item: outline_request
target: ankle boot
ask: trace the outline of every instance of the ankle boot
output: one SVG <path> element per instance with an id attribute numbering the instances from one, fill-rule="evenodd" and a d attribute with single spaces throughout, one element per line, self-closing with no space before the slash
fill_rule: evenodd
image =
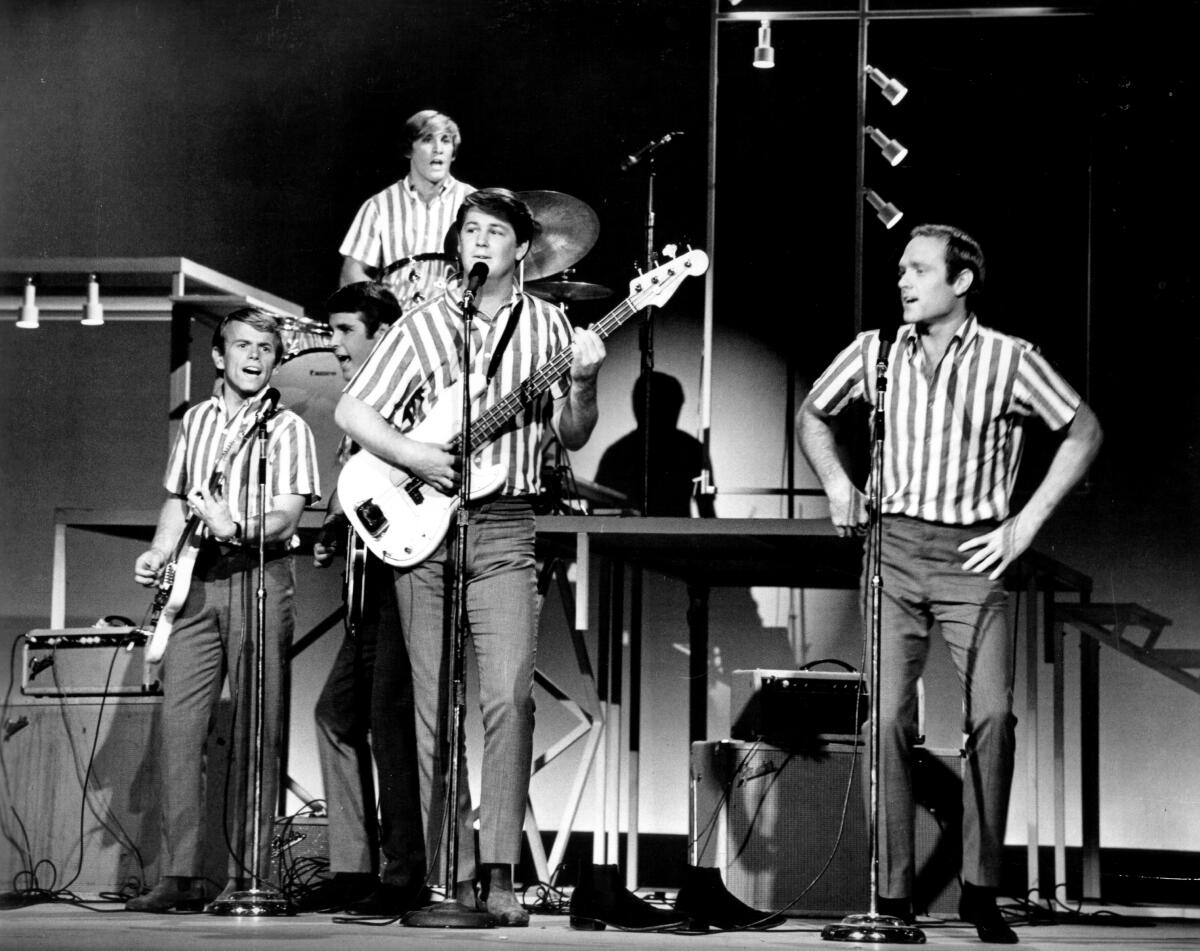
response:
<path id="1" fill-rule="evenodd" d="M 608 925 L 625 930 L 675 930 L 682 924 L 684 916 L 678 912 L 654 907 L 636 896 L 622 885 L 618 867 L 614 865 L 596 866 L 581 867 L 579 880 L 572 894 L 570 905 L 570 927 L 576 930 L 604 930 Z"/>
<path id="2" fill-rule="evenodd" d="M 767 930 L 785 922 L 783 915 L 757 910 L 743 903 L 727 890 L 718 869 L 687 866 L 684 883 L 676 897 L 675 909 L 685 916 L 688 929 L 703 931 L 710 927 L 722 930 Z"/>
<path id="3" fill-rule="evenodd" d="M 974 885 L 964 880 L 958 906 L 959 917 L 962 921 L 975 924 L 980 941 L 987 943 L 998 943 L 1009 944 L 1018 943 L 1018 937 L 1004 919 L 995 903 L 996 889 Z"/>
<path id="4" fill-rule="evenodd" d="M 895 918 L 909 925 L 915 924 L 916 919 L 911 898 L 890 898 L 877 895 L 876 904 L 876 909 L 879 915 Z"/>

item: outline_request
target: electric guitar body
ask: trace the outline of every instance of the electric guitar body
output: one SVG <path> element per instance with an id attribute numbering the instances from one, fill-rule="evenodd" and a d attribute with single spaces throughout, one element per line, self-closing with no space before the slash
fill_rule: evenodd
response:
<path id="1" fill-rule="evenodd" d="M 197 516 L 192 516 L 185 527 L 180 540 L 163 570 L 151 608 L 144 657 L 147 662 L 156 663 L 162 660 L 176 618 L 186 601 L 200 547 L 204 534 L 202 521 Z"/>

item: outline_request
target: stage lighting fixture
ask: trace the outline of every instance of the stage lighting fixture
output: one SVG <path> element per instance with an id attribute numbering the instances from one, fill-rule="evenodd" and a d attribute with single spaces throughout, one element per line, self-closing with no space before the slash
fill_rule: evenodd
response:
<path id="1" fill-rule="evenodd" d="M 760 22 L 758 33 L 758 44 L 754 51 L 753 66 L 762 69 L 769 69 L 775 66 L 774 51 L 771 39 L 771 21 L 765 19 Z"/>
<path id="2" fill-rule="evenodd" d="M 26 280 L 23 292 L 23 299 L 20 309 L 20 314 L 15 326 L 24 329 L 36 329 L 39 325 L 39 310 L 36 304 L 36 287 L 34 277 L 30 276 Z"/>
<path id="3" fill-rule="evenodd" d="M 880 87 L 885 98 L 892 105 L 898 105 L 908 91 L 906 87 L 896 79 L 890 78 L 880 70 L 867 64 L 865 71 L 868 76 Z"/>
<path id="4" fill-rule="evenodd" d="M 88 281 L 87 298 L 83 308 L 83 316 L 81 322 L 82 326 L 100 326 L 104 324 L 104 311 L 99 299 L 99 287 L 97 275 L 91 274 Z"/>
<path id="5" fill-rule="evenodd" d="M 898 165 L 908 153 L 908 149 L 897 140 L 888 138 L 884 133 L 872 126 L 867 126 L 864 131 L 880 149 L 885 160 L 893 167 Z"/>
<path id="6" fill-rule="evenodd" d="M 890 203 L 884 201 L 876 192 L 869 188 L 864 190 L 865 198 L 875 211 L 878 218 L 884 225 L 889 230 L 897 224 L 903 216 L 903 212 Z"/>

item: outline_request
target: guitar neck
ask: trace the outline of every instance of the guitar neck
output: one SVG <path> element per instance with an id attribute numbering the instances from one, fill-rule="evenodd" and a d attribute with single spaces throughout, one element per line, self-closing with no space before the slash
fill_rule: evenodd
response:
<path id="1" fill-rule="evenodd" d="M 515 389 L 482 414 L 471 426 L 471 445 L 477 448 L 490 442 L 511 419 L 570 370 L 572 356 L 570 347 L 560 351 Z M 638 312 L 628 298 L 591 328 L 602 340 L 608 337 Z M 455 448 L 460 441 L 456 437 Z"/>

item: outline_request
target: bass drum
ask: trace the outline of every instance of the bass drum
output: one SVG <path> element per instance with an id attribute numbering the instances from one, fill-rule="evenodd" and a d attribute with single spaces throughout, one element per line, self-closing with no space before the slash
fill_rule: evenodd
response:
<path id="1" fill-rule="evenodd" d="M 322 497 L 317 507 L 324 509 L 336 485 L 337 467 L 337 450 L 344 433 L 334 423 L 334 411 L 345 383 L 342 378 L 341 367 L 331 349 L 306 349 L 293 356 L 286 355 L 272 376 L 271 382 L 281 393 L 281 405 L 302 417 L 312 431 L 315 441 Z"/>

